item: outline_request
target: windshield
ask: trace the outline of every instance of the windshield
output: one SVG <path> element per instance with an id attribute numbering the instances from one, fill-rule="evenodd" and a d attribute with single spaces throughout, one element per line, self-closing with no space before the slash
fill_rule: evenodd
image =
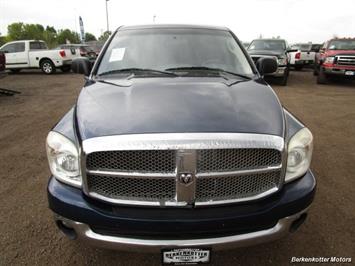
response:
<path id="1" fill-rule="evenodd" d="M 98 68 L 97 75 L 122 69 L 132 69 L 136 68 L 145 69 L 151 69 L 163 71 L 169 69 L 176 71 L 183 69 L 187 72 L 190 67 L 190 71 L 196 71 L 197 67 L 213 68 L 232 72 L 247 76 L 254 76 L 253 71 L 244 54 L 231 34 L 227 31 L 203 29 L 166 29 L 153 29 L 123 30 L 118 32 L 111 42 Z M 203 72 L 202 68 L 198 69 Z"/>
<path id="2" fill-rule="evenodd" d="M 285 42 L 280 40 L 254 40 L 250 45 L 248 48 L 248 50 L 265 50 L 278 51 L 282 51 L 286 49 Z"/>
<path id="3" fill-rule="evenodd" d="M 334 40 L 329 43 L 329 50 L 355 50 L 355 40 Z"/>

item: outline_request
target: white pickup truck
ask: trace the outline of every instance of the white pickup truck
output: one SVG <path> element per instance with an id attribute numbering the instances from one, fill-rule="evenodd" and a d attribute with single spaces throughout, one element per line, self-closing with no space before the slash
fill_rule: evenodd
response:
<path id="1" fill-rule="evenodd" d="M 313 64 L 315 60 L 315 54 L 316 54 L 312 49 L 312 43 L 307 43 L 305 44 L 296 44 L 291 46 L 291 50 L 295 50 L 294 52 L 290 52 L 289 54 L 290 58 L 290 65 L 292 66 L 297 70 L 302 70 L 303 67 L 307 65 Z"/>
<path id="2" fill-rule="evenodd" d="M 50 74 L 55 73 L 57 68 L 59 68 L 64 72 L 69 72 L 71 68 L 71 63 L 73 59 L 80 56 L 75 50 L 66 49 L 54 50 L 48 50 L 46 43 L 44 41 L 32 40 L 23 40 L 17 41 L 9 42 L 0 47 L 0 51 L 5 52 L 6 60 L 6 69 L 8 69 L 15 73 L 19 72 L 22 69 L 35 68 L 39 68 L 46 74 Z"/>

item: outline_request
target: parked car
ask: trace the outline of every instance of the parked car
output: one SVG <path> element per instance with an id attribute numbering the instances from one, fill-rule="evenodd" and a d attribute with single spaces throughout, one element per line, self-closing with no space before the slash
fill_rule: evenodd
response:
<path id="1" fill-rule="evenodd" d="M 247 50 L 249 54 L 255 63 L 261 58 L 272 58 L 277 61 L 278 66 L 277 70 L 273 73 L 272 73 L 267 76 L 272 76 L 277 78 L 280 85 L 286 86 L 288 78 L 289 72 L 289 61 L 288 48 L 288 44 L 285 40 L 281 39 L 257 39 L 252 41 Z"/>
<path id="2" fill-rule="evenodd" d="M 0 51 L 5 52 L 6 60 L 6 69 L 8 69 L 15 73 L 19 72 L 22 69 L 36 68 L 40 68 L 44 74 L 50 74 L 55 73 L 57 68 L 59 68 L 64 72 L 70 71 L 72 59 L 78 56 L 76 56 L 71 54 L 70 50 L 61 49 L 59 50 L 48 50 L 46 43 L 42 41 L 32 40 L 23 40 L 17 41 L 9 42 L 0 47 Z"/>
<path id="3" fill-rule="evenodd" d="M 316 52 L 312 50 L 312 45 L 311 43 L 308 43 L 304 44 L 296 44 L 291 46 L 291 50 L 295 50 L 294 51 L 289 53 L 290 57 L 290 65 L 294 67 L 297 70 L 302 70 L 304 66 L 310 65 L 314 63 L 315 57 Z"/>
<path id="4" fill-rule="evenodd" d="M 343 78 L 355 78 L 355 38 L 334 38 L 324 43 L 320 51 L 316 56 L 316 60 L 314 68 L 314 74 L 318 76 L 317 81 L 318 84 L 325 84 L 329 82 L 329 77 L 336 76 Z"/>
<path id="5" fill-rule="evenodd" d="M 186 25 L 150 25 L 146 26 L 124 26 L 114 32 L 93 67 L 88 58 L 76 58 L 72 65 L 72 71 L 86 75 L 86 82 L 74 106 L 49 133 L 46 142 L 49 165 L 52 174 L 48 184 L 48 200 L 58 228 L 71 239 L 77 239 L 102 247 L 141 252 L 146 251 L 161 252 L 163 263 L 186 263 L 209 262 L 211 252 L 219 249 L 246 246 L 276 239 L 296 230 L 304 221 L 315 193 L 316 181 L 310 169 L 313 140 L 311 132 L 296 118 L 283 108 L 273 89 L 263 80 L 262 75 L 276 72 L 277 64 L 273 58 L 263 57 L 257 61 L 256 67 L 234 34 L 228 28 Z"/>
<path id="6" fill-rule="evenodd" d="M 98 55 L 91 46 L 84 44 L 63 44 L 58 47 L 58 49 L 68 49 L 72 51 L 73 52 L 74 50 L 76 55 L 77 54 L 83 57 L 88 57 L 89 59 L 94 61 Z"/>
<path id="7" fill-rule="evenodd" d="M 3 78 L 6 74 L 5 70 L 6 60 L 5 55 L 4 53 L 0 51 L 0 78 Z"/>
<path id="8" fill-rule="evenodd" d="M 100 41 L 89 41 L 85 43 L 91 47 L 91 48 L 96 54 L 98 56 L 104 44 L 104 42 Z"/>

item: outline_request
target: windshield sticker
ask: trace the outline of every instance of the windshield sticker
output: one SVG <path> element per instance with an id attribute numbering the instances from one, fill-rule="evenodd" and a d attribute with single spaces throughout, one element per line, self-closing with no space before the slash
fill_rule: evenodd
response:
<path id="1" fill-rule="evenodd" d="M 125 52 L 125 48 L 114 48 L 113 50 L 112 48 L 111 55 L 109 60 L 110 62 L 117 61 L 121 61 L 123 59 Z"/>

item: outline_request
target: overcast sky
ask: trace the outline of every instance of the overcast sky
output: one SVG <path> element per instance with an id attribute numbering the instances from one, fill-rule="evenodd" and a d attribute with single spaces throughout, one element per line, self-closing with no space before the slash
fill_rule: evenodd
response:
<path id="1" fill-rule="evenodd" d="M 172 23 L 217 25 L 228 26 L 242 41 L 249 41 L 261 35 L 265 37 L 281 36 L 291 43 L 311 41 L 315 43 L 319 43 L 334 36 L 345 37 L 355 36 L 355 0 L 241 0 L 156 0 L 111 0 L 108 2 L 110 31 L 122 25 L 149 24 L 153 23 L 153 16 L 156 16 L 156 23 Z M 7 25 L 14 22 L 36 23 L 53 26 L 57 29 L 68 28 L 75 30 L 79 29 L 78 15 L 82 16 L 84 23 L 85 31 L 93 33 L 98 37 L 106 28 L 105 0 L 62 0 L 58 1 L 44 0 L 0 0 L 0 31 L 4 36 L 7 31 Z"/>

